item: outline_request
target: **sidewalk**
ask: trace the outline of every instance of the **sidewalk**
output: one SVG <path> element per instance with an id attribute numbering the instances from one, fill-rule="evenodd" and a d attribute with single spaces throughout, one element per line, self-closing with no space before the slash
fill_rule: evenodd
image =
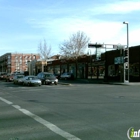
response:
<path id="1" fill-rule="evenodd" d="M 102 79 L 76 79 L 74 80 L 59 80 L 59 84 L 67 85 L 78 84 L 104 84 L 119 85 L 124 85 L 128 86 L 135 85 L 140 85 L 140 82 L 127 82 L 129 83 L 125 82 L 127 83 L 121 82 L 113 82 L 115 81 L 111 82 L 113 81 L 109 82 L 104 82 L 104 80 Z"/>

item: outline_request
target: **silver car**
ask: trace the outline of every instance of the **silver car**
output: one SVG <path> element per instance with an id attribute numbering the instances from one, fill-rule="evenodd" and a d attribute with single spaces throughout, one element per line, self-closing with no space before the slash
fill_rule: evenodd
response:
<path id="1" fill-rule="evenodd" d="M 21 80 L 26 76 L 22 75 L 15 75 L 13 78 L 13 83 L 16 84 L 22 84 L 23 81 Z"/>
<path id="2" fill-rule="evenodd" d="M 23 85 L 29 85 L 27 86 L 33 85 L 37 85 L 41 86 L 41 80 L 40 80 L 35 76 L 31 75 L 29 76 L 25 76 L 23 79 Z"/>

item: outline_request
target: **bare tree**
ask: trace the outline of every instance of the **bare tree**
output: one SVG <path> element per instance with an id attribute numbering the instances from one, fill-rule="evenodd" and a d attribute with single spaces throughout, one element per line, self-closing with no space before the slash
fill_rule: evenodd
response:
<path id="1" fill-rule="evenodd" d="M 41 41 L 38 47 L 38 51 L 40 55 L 41 58 L 45 60 L 46 60 L 50 57 L 51 53 L 51 46 L 48 46 L 46 42 L 46 41 L 47 40 L 44 40 L 43 45 Z"/>
<path id="2" fill-rule="evenodd" d="M 71 35 L 69 39 L 70 40 L 65 40 L 60 46 L 60 52 L 62 55 L 63 56 L 66 58 L 72 58 L 77 59 L 78 57 L 79 56 L 83 54 L 84 54 L 84 52 L 86 48 L 89 41 L 89 39 L 84 32 L 78 31 L 78 32 Z"/>

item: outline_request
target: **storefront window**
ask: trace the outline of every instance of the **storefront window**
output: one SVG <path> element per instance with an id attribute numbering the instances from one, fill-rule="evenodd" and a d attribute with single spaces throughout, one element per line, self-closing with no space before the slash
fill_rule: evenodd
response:
<path id="1" fill-rule="evenodd" d="M 61 74 L 67 72 L 67 65 L 61 65 Z"/>
<path id="2" fill-rule="evenodd" d="M 70 64 L 69 67 L 69 72 L 73 74 L 75 78 L 76 76 L 76 66 L 73 62 L 73 64 Z"/>
<path id="3" fill-rule="evenodd" d="M 99 66 L 99 78 L 104 78 L 105 72 L 105 67 L 103 66 Z"/>
<path id="4" fill-rule="evenodd" d="M 115 65 L 109 65 L 108 70 L 108 76 L 115 76 L 116 75 L 115 72 Z"/>
<path id="5" fill-rule="evenodd" d="M 60 66 L 58 65 L 59 66 L 54 66 L 54 74 L 60 74 Z"/>
<path id="6" fill-rule="evenodd" d="M 130 65 L 129 74 L 132 76 L 139 77 L 139 69 L 140 65 L 139 67 L 139 62 L 131 64 Z"/>
<path id="7" fill-rule="evenodd" d="M 78 64 L 77 74 L 77 78 L 84 78 L 85 76 L 84 68 L 84 64 Z"/>

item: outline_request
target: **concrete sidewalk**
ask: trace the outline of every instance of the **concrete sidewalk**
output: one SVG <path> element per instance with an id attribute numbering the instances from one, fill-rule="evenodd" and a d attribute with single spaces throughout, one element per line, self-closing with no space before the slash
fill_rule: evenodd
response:
<path id="1" fill-rule="evenodd" d="M 140 85 L 140 82 L 130 82 L 126 83 L 128 82 L 124 83 L 122 82 L 118 82 L 112 81 L 114 82 L 110 81 L 112 82 L 104 82 L 104 80 L 102 79 L 76 79 L 74 80 L 59 80 L 59 84 L 65 85 L 80 84 L 105 84 L 120 85 L 124 85 L 128 86 L 135 85 Z"/>

